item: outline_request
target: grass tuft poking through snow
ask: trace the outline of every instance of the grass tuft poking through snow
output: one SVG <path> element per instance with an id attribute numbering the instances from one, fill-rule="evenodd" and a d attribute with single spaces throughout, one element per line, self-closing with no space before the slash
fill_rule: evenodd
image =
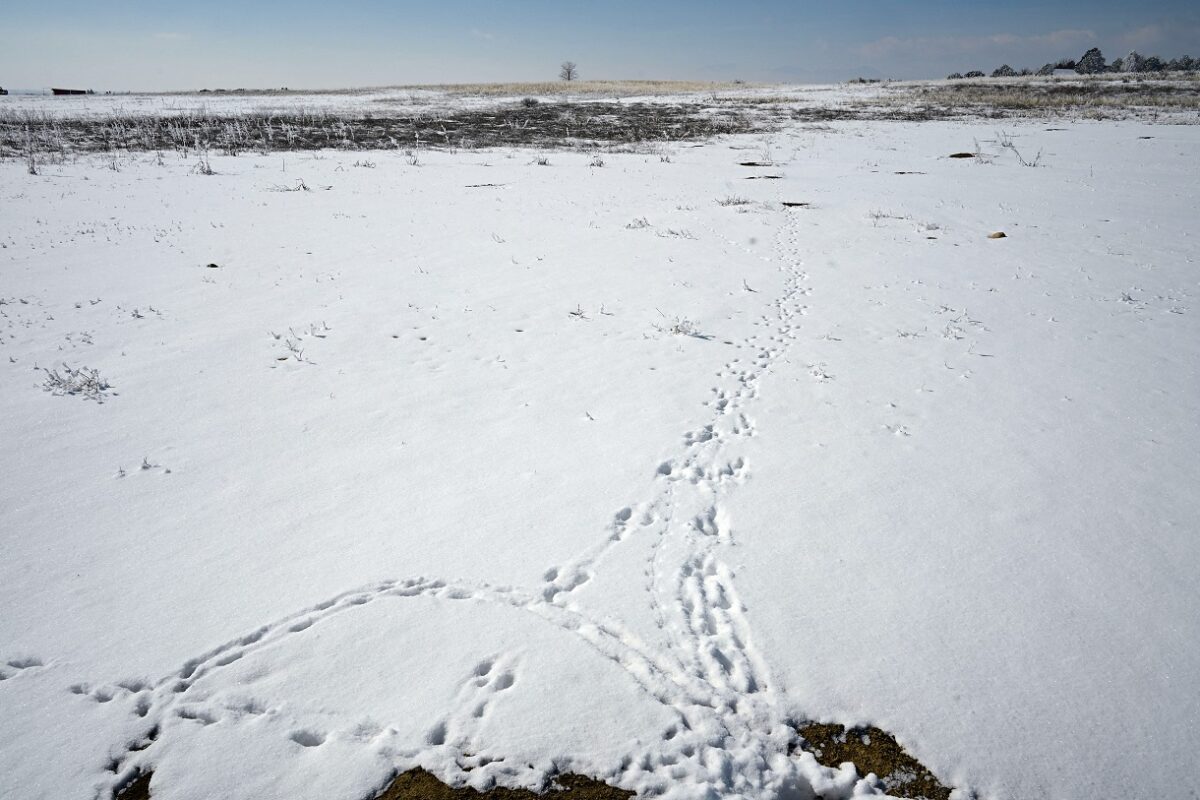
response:
<path id="1" fill-rule="evenodd" d="M 58 396 L 67 395 L 81 396 L 101 403 L 112 388 L 108 381 L 100 376 L 99 370 L 86 367 L 73 368 L 64 362 L 61 374 L 57 369 L 41 368 L 46 374 L 42 385 L 44 390 Z"/>

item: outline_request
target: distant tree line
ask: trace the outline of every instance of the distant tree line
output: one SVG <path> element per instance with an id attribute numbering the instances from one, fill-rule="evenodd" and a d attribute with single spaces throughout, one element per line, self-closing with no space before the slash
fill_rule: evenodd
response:
<path id="1" fill-rule="evenodd" d="M 1007 77 L 1031 75 L 1052 75 L 1057 70 L 1072 70 L 1079 74 L 1126 73 L 1148 73 L 1200 71 L 1200 60 L 1186 55 L 1166 61 L 1156 56 L 1143 56 L 1135 51 L 1108 64 L 1099 48 L 1091 48 L 1079 59 L 1062 59 L 1057 62 L 1046 64 L 1035 72 L 1027 68 L 1017 70 L 1006 64 L 992 71 L 990 77 Z M 964 73 L 952 73 L 947 79 L 977 78 L 985 77 L 984 71 L 975 70 Z"/>

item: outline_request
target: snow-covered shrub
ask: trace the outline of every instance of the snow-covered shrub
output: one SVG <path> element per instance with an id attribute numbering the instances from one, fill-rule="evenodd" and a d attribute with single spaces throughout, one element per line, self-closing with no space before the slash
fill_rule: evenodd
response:
<path id="1" fill-rule="evenodd" d="M 986 76 L 982 71 L 977 70 L 973 70 L 968 72 L 963 76 L 966 78 L 981 78 Z"/>
<path id="2" fill-rule="evenodd" d="M 706 338 L 699 331 L 694 322 L 686 318 L 674 317 L 668 323 L 660 325 L 656 324 L 654 328 L 661 333 L 699 338 Z"/>
<path id="3" fill-rule="evenodd" d="M 1005 64 L 992 72 L 991 77 L 1012 77 L 1016 75 L 1016 71 L 1010 66 Z"/>
<path id="4" fill-rule="evenodd" d="M 57 396 L 77 395 L 103 403 L 104 395 L 112 388 L 107 380 L 101 377 L 98 370 L 81 367 L 73 369 L 64 362 L 62 374 L 56 369 L 41 368 L 47 375 L 42 385 L 43 389 Z"/>
<path id="5" fill-rule="evenodd" d="M 956 80 L 961 79 L 964 77 L 961 73 L 955 72 L 947 76 L 947 80 Z"/>

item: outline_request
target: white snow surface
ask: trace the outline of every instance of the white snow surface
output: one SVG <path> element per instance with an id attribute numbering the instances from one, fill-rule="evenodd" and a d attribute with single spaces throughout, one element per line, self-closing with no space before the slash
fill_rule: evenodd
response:
<path id="1" fill-rule="evenodd" d="M 371 798 L 396 771 L 420 764 L 452 783 L 543 786 L 555 770 L 582 771 L 653 797 L 838 797 L 881 792 L 875 781 L 786 753 L 800 720 L 879 724 L 965 798 L 1196 797 L 1200 669 L 1200 311 L 1197 307 L 1199 126 L 1028 121 L 1005 126 L 1021 153 L 1045 152 L 1038 168 L 1022 167 L 990 123 L 843 123 L 669 146 L 670 155 L 551 153 L 544 167 L 526 150 L 424 152 L 417 167 L 396 152 L 213 156 L 213 177 L 177 157 L 82 158 L 29 176 L 19 161 L 0 163 L 0 797 L 92 800 L 148 768 L 155 798 Z M 98 370 L 91 394 L 67 392 L 72 369 Z M 977 142 L 985 159 L 950 160 Z"/>
<path id="2" fill-rule="evenodd" d="M 578 92 L 549 95 L 537 94 L 538 84 L 512 84 L 513 95 L 502 92 L 483 96 L 439 87 L 383 87 L 351 90 L 294 92 L 224 91 L 205 93 L 131 93 L 55 96 L 48 93 L 37 95 L 13 95 L 0 99 L 0 109 L 39 117 L 60 118 L 153 117 L 301 113 L 371 116 L 404 115 L 510 106 L 532 93 L 543 102 L 583 101 L 613 103 L 702 104 L 717 99 L 734 101 L 780 99 L 795 104 L 826 107 L 852 101 L 876 101 L 886 88 L 879 84 L 857 85 L 839 84 L 811 85 L 715 86 L 713 91 L 704 94 L 682 91 L 670 92 L 661 87 L 639 92 L 638 86 L 617 82 L 610 87 L 603 84 L 589 85 Z"/>

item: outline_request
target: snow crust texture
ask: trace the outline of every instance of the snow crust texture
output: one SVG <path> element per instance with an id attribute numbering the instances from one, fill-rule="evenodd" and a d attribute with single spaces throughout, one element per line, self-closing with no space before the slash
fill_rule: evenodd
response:
<path id="1" fill-rule="evenodd" d="M 1114 123 L 1050 131 L 1032 123 L 1001 136 L 978 125 L 858 123 L 731 137 L 654 152 L 606 154 L 601 167 L 587 153 L 429 152 L 416 164 L 396 154 L 213 157 L 214 176 L 147 156 L 108 169 L 89 157 L 36 177 L 3 163 L 0 274 L 4 488 L 0 489 L 0 718 L 0 796 L 93 799 L 152 769 L 154 798 L 371 798 L 395 772 L 421 766 L 453 785 L 545 787 L 556 772 L 586 773 L 651 798 L 844 798 L 885 793 L 888 783 L 794 749 L 801 721 L 879 724 L 964 798 L 1162 796 L 1191 778 L 1200 672 L 1197 422 L 1196 228 L 1178 201 L 1195 186 L 1196 128 Z M 1046 158 L 1033 169 L 1012 156 L 1006 137 Z M 981 164 L 945 158 L 981 138 Z"/>

